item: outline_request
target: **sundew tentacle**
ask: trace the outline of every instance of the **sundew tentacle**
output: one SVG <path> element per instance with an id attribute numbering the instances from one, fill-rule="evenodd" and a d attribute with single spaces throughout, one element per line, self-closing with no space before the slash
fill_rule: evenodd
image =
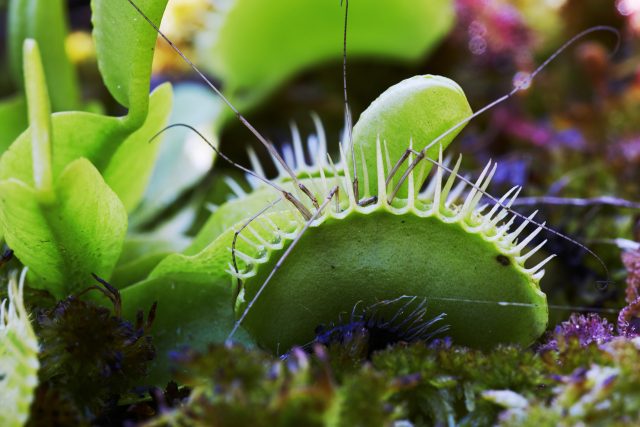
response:
<path id="1" fill-rule="evenodd" d="M 17 272 L 13 272 L 10 276 L 8 288 L 8 300 L 3 300 L 0 309 L 0 388 L 2 396 L 0 400 L 0 426 L 15 427 L 24 425 L 28 419 L 30 406 L 33 399 L 33 393 L 38 383 L 37 373 L 39 368 L 39 364 L 37 355 L 39 350 L 37 339 L 29 321 L 29 315 L 26 310 L 23 301 L 23 289 L 26 272 L 26 268 L 17 280 Z"/>

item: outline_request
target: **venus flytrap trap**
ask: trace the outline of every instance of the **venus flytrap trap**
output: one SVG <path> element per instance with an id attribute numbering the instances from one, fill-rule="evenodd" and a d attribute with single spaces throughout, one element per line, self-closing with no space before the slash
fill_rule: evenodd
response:
<path id="1" fill-rule="evenodd" d="M 2 399 L 0 399 L 0 422 L 3 426 L 12 427 L 20 427 L 25 424 L 29 416 L 29 410 L 38 381 L 37 373 L 39 368 L 38 353 L 38 341 L 30 323 L 29 315 L 24 305 L 23 298 L 23 291 L 26 273 L 25 268 L 18 279 L 17 271 L 12 272 L 9 277 L 8 292 L 8 300 L 3 300 L 0 306 L 0 390 L 2 390 Z"/>
<path id="2" fill-rule="evenodd" d="M 278 354 L 313 340 L 317 327 L 334 321 L 340 313 L 350 313 L 357 304 L 368 306 L 407 295 L 425 299 L 433 317 L 445 312 L 449 333 L 458 344 L 490 348 L 499 343 L 531 344 L 545 329 L 548 317 L 547 299 L 538 286 L 550 257 L 537 264 L 526 263 L 545 243 L 527 248 L 537 234 L 548 227 L 509 208 L 521 189 L 513 188 L 498 200 L 486 192 L 496 167 L 490 163 L 474 183 L 459 175 L 460 160 L 452 169 L 444 164 L 442 151 L 469 120 L 504 101 L 529 84 L 531 79 L 563 50 L 587 33 L 608 28 L 595 27 L 571 39 L 511 92 L 473 114 L 460 86 L 440 76 L 416 76 L 389 89 L 364 112 L 354 128 L 352 145 L 345 134 L 338 163 L 326 158 L 327 145 L 321 125 L 317 124 L 318 135 L 308 152 L 313 161 L 308 165 L 299 133 L 293 128 L 293 152 L 284 163 L 267 141 L 226 101 L 241 121 L 267 148 L 281 175 L 267 182 L 257 157 L 250 152 L 254 170 L 247 173 L 255 189 L 249 193 L 237 190 L 238 197 L 217 210 L 186 252 L 164 258 L 145 280 L 123 289 L 126 313 L 155 300 L 159 302 L 156 339 L 160 354 L 154 377 L 167 371 L 162 353 L 183 343 L 201 349 L 206 343 L 227 340 L 255 342 Z M 437 166 L 424 187 L 431 165 Z M 214 147 L 219 156 L 237 166 Z M 460 201 L 465 185 L 470 190 Z"/>
<path id="3" fill-rule="evenodd" d="M 496 165 L 488 165 L 475 183 L 459 175 L 459 161 L 452 170 L 443 164 L 441 151 L 470 119 L 512 96 L 521 86 L 473 115 L 461 88 L 449 79 L 436 76 L 417 76 L 389 89 L 364 112 L 354 129 L 352 147 L 345 136 L 339 163 L 326 158 L 327 144 L 320 124 L 315 145 L 308 150 L 313 164 L 308 165 L 299 134 L 293 130 L 294 151 L 287 163 L 273 157 L 281 175 L 267 184 L 256 156 L 250 153 L 254 170 L 248 173 L 255 189 L 248 194 L 238 190 L 238 198 L 219 208 L 184 254 L 171 255 L 158 264 L 147 279 L 123 289 L 124 311 L 129 314 L 153 300 L 159 304 L 155 341 L 160 353 L 152 378 L 166 378 L 166 351 L 184 344 L 197 348 L 227 339 L 264 346 L 278 353 L 314 340 L 316 327 L 334 321 L 340 313 L 350 313 L 358 303 L 368 306 L 407 294 L 426 300 L 433 317 L 445 312 L 449 333 L 457 343 L 488 348 L 503 342 L 528 345 L 545 330 L 548 314 L 546 298 L 538 286 L 548 258 L 536 265 L 524 263 L 545 244 L 526 249 L 534 237 L 546 226 L 509 209 L 520 189 L 514 188 L 498 200 L 486 192 Z M 423 191 L 423 183 L 432 164 L 437 167 Z M 458 200 L 465 184 L 470 190 L 464 199 Z M 491 204 L 479 206 L 482 197 L 488 197 Z M 534 72 L 535 76 L 555 55 Z M 353 177 L 358 175 L 358 187 L 353 185 Z M 525 220 L 517 227 L 512 227 L 516 220 Z M 409 161 L 405 170 L 401 160 Z M 235 278 L 231 287 L 229 273 Z"/>
<path id="4" fill-rule="evenodd" d="M 546 299 L 538 285 L 544 263 L 526 268 L 523 262 L 536 251 L 521 252 L 535 234 L 520 236 L 527 223 L 515 230 L 506 225 L 498 226 L 498 222 L 507 216 L 507 211 L 496 204 L 489 214 L 482 215 L 477 208 L 478 192 L 473 190 L 460 205 L 456 205 L 447 197 L 456 177 L 444 181 L 442 172 L 436 174 L 434 192 L 424 194 L 414 193 L 410 177 L 408 198 L 397 198 L 393 204 L 387 203 L 383 154 L 378 144 L 378 201 L 365 207 L 359 206 L 349 189 L 348 173 L 339 178 L 341 190 L 348 194 L 347 205 L 328 204 L 325 213 L 302 235 L 304 228 L 292 211 L 265 215 L 264 222 L 257 218 L 236 251 L 242 265 L 239 272 L 229 269 L 242 283 L 236 312 L 245 318 L 243 325 L 261 345 L 276 351 L 312 340 L 314 328 L 341 313 L 348 313 L 358 301 L 367 306 L 380 300 L 396 298 L 401 295 L 414 295 L 427 300 L 432 314 L 446 313 L 445 321 L 450 327 L 448 333 L 458 343 L 489 348 L 498 342 L 514 342 L 527 345 L 543 332 L 547 321 Z M 480 189 L 487 186 L 491 174 L 488 166 L 476 184 Z M 290 253 L 285 263 L 280 261 L 293 241 L 297 241 L 297 249 Z M 286 217 L 288 213 L 290 225 L 272 224 L 275 217 Z M 328 186 L 332 179 L 327 179 L 318 186 Z M 259 299 L 253 299 L 261 289 L 265 289 Z M 272 277 L 268 287 L 263 287 L 263 282 Z M 250 311 L 248 301 L 256 301 Z M 276 276 L 271 273 L 282 265 Z M 468 265 L 469 260 L 474 260 L 472 269 Z M 409 270 L 412 279 L 405 278 Z"/>

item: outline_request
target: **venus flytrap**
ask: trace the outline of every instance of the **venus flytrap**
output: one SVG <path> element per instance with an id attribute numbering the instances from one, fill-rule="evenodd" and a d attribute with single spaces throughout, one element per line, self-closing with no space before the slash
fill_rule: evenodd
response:
<path id="1" fill-rule="evenodd" d="M 146 280 L 123 290 L 124 311 L 130 313 L 137 307 L 157 299 L 159 309 L 156 324 L 158 353 L 182 343 L 201 348 L 207 342 L 224 340 L 233 322 L 232 302 L 235 298 L 236 316 L 248 313 L 243 325 L 257 342 L 275 352 L 284 352 L 293 344 L 303 345 L 313 339 L 315 327 L 335 320 L 339 313 L 349 313 L 358 302 L 366 306 L 382 300 L 411 295 L 426 299 L 433 316 L 445 311 L 451 334 L 457 342 L 486 347 L 502 342 L 530 343 L 544 330 L 547 320 L 546 298 L 538 286 L 544 264 L 525 267 L 524 263 L 538 248 L 524 253 L 525 246 L 541 230 L 537 227 L 529 238 L 522 235 L 527 222 L 515 230 L 509 230 L 515 218 L 504 224 L 510 212 L 501 205 L 509 206 L 518 190 L 513 189 L 486 213 L 476 207 L 495 169 L 488 166 L 462 203 L 457 203 L 459 161 L 447 180 L 441 167 L 436 172 L 431 185 L 421 192 L 412 172 L 407 185 L 407 195 L 388 202 L 386 180 L 392 161 L 378 138 L 374 149 L 375 167 L 367 165 L 361 186 L 363 196 L 376 195 L 375 203 L 360 207 L 351 186 L 350 164 L 344 154 L 337 166 L 317 159 L 316 178 L 300 178 L 320 202 L 337 193 L 338 203 L 325 203 L 312 223 L 307 223 L 291 205 L 281 200 L 265 212 L 260 212 L 279 196 L 272 187 L 262 186 L 228 204 L 234 207 L 226 211 L 224 205 L 213 215 L 225 231 L 198 252 L 188 255 L 171 255 L 161 262 Z M 440 134 L 471 112 L 462 92 L 456 89 L 457 102 L 449 100 L 451 119 L 437 124 Z M 442 90 L 432 90 L 432 86 L 410 94 L 428 105 L 443 103 L 442 97 L 451 97 L 449 80 L 440 79 Z M 272 280 L 249 312 L 244 310 L 272 275 Z M 282 176 L 277 183 L 293 192 L 293 182 Z M 245 342 L 250 339 L 240 328 L 233 338 Z M 167 367 L 160 355 L 156 374 Z M 230 286 L 229 274 L 235 277 L 234 286 Z M 356 144 L 356 153 L 367 149 Z M 298 246 L 288 254 L 294 240 Z M 302 153 L 296 152 L 294 158 L 303 159 Z M 251 224 L 238 218 L 253 218 Z M 290 256 L 281 264 L 285 252 Z"/>
<path id="2" fill-rule="evenodd" d="M 348 166 L 344 167 L 338 185 L 347 195 L 347 206 L 329 204 L 326 210 L 302 236 L 303 226 L 295 221 L 295 213 L 289 212 L 290 227 L 270 224 L 276 216 L 287 216 L 283 213 L 269 215 L 255 225 L 237 251 L 242 267 L 239 271 L 229 270 L 241 284 L 236 310 L 244 321 L 243 325 L 260 344 L 276 351 L 305 343 L 312 339 L 315 328 L 340 313 L 347 313 L 360 301 L 364 306 L 403 295 L 411 295 L 426 299 L 433 313 L 446 313 L 446 323 L 451 326 L 448 333 L 457 343 L 489 348 L 499 342 L 513 342 L 528 345 L 545 330 L 548 313 L 546 298 L 537 285 L 544 272 L 542 268 L 548 259 L 537 265 L 525 267 L 524 262 L 539 249 L 523 252 L 525 246 L 541 229 L 536 229 L 528 236 L 522 234 L 528 222 L 514 230 L 510 227 L 516 216 L 505 224 L 500 223 L 510 212 L 497 203 L 486 215 L 477 206 L 481 194 L 476 188 L 485 190 L 496 168 L 488 165 L 467 197 L 459 204 L 447 197 L 456 179 L 455 173 L 445 183 L 441 169 L 435 174 L 433 191 L 420 194 L 415 190 L 413 174 L 409 175 L 408 196 L 388 204 L 385 186 L 385 158 L 379 142 L 377 148 L 377 202 L 361 207 L 349 189 Z M 293 241 L 298 246 L 282 264 L 283 256 Z M 513 189 L 501 201 L 511 203 L 515 197 Z M 329 187 L 333 180 L 327 177 L 319 186 Z M 271 273 L 279 267 L 278 275 Z M 263 286 L 272 277 L 268 287 Z"/>
<path id="3" fill-rule="evenodd" d="M 23 290 L 26 273 L 26 268 L 21 274 L 19 280 L 15 271 L 10 274 L 8 288 L 8 300 L 3 300 L 0 306 L 0 390 L 2 390 L 2 399 L 0 399 L 0 424 L 9 427 L 19 427 L 25 424 L 29 416 L 29 410 L 33 397 L 33 393 L 38 383 L 37 373 L 39 368 L 38 355 L 38 343 L 23 302 Z"/>
<path id="4" fill-rule="evenodd" d="M 504 342 L 528 345 L 545 330 L 548 314 L 546 298 L 538 286 L 548 258 L 537 265 L 524 265 L 545 243 L 527 251 L 526 247 L 545 226 L 529 217 L 515 229 L 512 224 L 524 217 L 509 208 L 520 189 L 514 188 L 498 200 L 486 192 L 496 165 L 487 166 L 475 183 L 458 174 L 459 162 L 452 170 L 445 166 L 440 151 L 472 116 L 462 89 L 446 78 L 425 75 L 402 83 L 385 94 L 365 112 L 354 130 L 352 159 L 347 145 L 338 163 L 316 159 L 317 172 L 294 168 L 303 164 L 304 154 L 297 147 L 293 163 L 283 163 L 266 141 L 225 98 L 242 123 L 265 144 L 285 175 L 227 205 L 226 215 L 217 215 L 216 233 L 207 238 L 201 235 L 186 254 L 174 254 L 160 262 L 147 279 L 123 289 L 124 312 L 131 315 L 141 306 L 158 300 L 155 342 L 160 354 L 154 375 L 156 381 L 166 375 L 167 360 L 162 356 L 170 349 L 186 344 L 200 349 L 208 343 L 229 340 L 258 343 L 276 352 L 284 352 L 292 345 L 302 345 L 313 339 L 315 327 L 333 321 L 340 312 L 350 312 L 357 303 L 369 305 L 407 295 L 424 298 L 435 315 L 445 312 L 451 336 L 460 344 L 488 347 Z M 428 186 L 422 191 L 422 184 L 432 163 L 437 167 Z M 479 110 L 478 114 L 509 98 L 510 94 Z M 458 200 L 465 183 L 471 189 L 462 200 Z M 478 205 L 484 195 L 492 201 L 487 207 Z M 353 179 L 357 175 L 362 192 L 354 190 Z M 400 168 L 402 158 L 411 164 L 405 171 Z M 434 109 L 424 115 L 416 106 Z M 256 166 L 253 177 L 262 175 Z M 300 146 L 294 131 L 294 146 Z M 308 195 L 296 192 L 304 187 Z M 235 278 L 230 286 L 229 274 Z"/>

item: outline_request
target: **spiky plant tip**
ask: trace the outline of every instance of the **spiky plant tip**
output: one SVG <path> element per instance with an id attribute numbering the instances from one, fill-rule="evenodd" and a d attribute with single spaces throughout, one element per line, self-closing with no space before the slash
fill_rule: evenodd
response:
<path id="1" fill-rule="evenodd" d="M 24 269 L 18 280 L 16 271 L 10 274 L 8 289 L 8 299 L 3 301 L 0 307 L 0 388 L 2 392 L 2 399 L 0 399 L 0 425 L 7 426 L 21 426 L 26 422 L 29 416 L 29 409 L 33 399 L 34 390 L 38 384 L 38 374 L 39 364 L 37 355 L 39 350 L 38 341 L 29 320 L 29 315 L 24 305 L 23 296 L 24 284 L 27 270 Z"/>

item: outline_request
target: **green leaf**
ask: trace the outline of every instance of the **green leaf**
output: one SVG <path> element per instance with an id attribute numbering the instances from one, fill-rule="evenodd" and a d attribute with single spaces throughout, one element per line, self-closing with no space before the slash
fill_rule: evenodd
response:
<path id="1" fill-rule="evenodd" d="M 52 190 L 51 153 L 51 110 L 44 72 L 37 43 L 32 39 L 25 39 L 23 53 L 24 63 L 25 86 L 28 104 L 28 114 L 31 131 L 31 142 L 33 166 L 33 178 L 36 189 L 43 195 L 49 196 Z"/>
<path id="2" fill-rule="evenodd" d="M 379 140 L 392 165 L 400 159 L 410 145 L 416 151 L 420 151 L 441 135 L 472 115 L 472 111 L 462 88 L 454 81 L 445 77 L 434 75 L 422 75 L 406 79 L 390 87 L 371 103 L 361 115 L 353 129 L 353 141 L 359 181 L 364 182 L 366 178 L 371 183 L 377 182 L 377 171 L 376 146 Z M 465 126 L 460 125 L 444 138 L 429 148 L 425 153 L 428 158 L 437 160 L 440 144 L 444 150 Z M 419 188 L 432 167 L 431 163 L 424 161 L 417 171 L 416 184 Z M 407 168 L 406 163 L 396 174 L 389 188 L 389 192 Z M 398 195 L 406 197 L 408 184 L 406 182 Z M 366 164 L 367 178 L 364 177 L 363 158 Z M 377 188 L 372 188 L 371 195 L 377 194 Z M 348 163 L 352 163 L 350 153 Z"/>
<path id="3" fill-rule="evenodd" d="M 169 255 L 180 252 L 187 246 L 189 240 L 184 236 L 170 224 L 168 228 L 160 228 L 151 233 L 129 234 L 123 246 L 123 250 L 111 280 L 111 284 L 121 289 L 138 282 L 145 280 L 153 269 L 165 258 Z"/>
<path id="4" fill-rule="evenodd" d="M 205 67 L 225 83 L 225 90 L 239 101 L 250 103 L 254 101 L 240 99 L 243 95 L 258 98 L 262 97 L 293 74 L 313 64 L 328 60 L 342 58 L 344 10 L 339 1 L 323 0 L 236 0 L 215 13 L 207 26 L 208 32 L 199 37 L 199 62 L 205 61 Z M 454 14 L 452 0 L 350 0 L 349 4 L 348 57 L 384 57 L 399 60 L 417 60 L 433 48 L 447 34 L 453 23 Z"/>
<path id="5" fill-rule="evenodd" d="M 148 115 L 142 127 L 129 136 L 116 150 L 103 172 L 104 179 L 120 198 L 129 213 L 133 210 L 141 199 L 149 181 L 162 140 L 149 141 L 152 137 L 164 127 L 167 122 L 171 109 L 173 93 L 171 85 L 167 83 L 160 86 L 151 94 L 149 102 L 150 106 Z"/>
<path id="6" fill-rule="evenodd" d="M 92 10 L 93 36 L 95 41 L 98 64 L 106 86 L 117 101 L 124 106 L 129 108 L 127 119 L 131 126 L 137 127 L 143 122 L 147 114 L 152 59 L 157 35 L 155 31 L 127 0 L 91 0 Z M 138 6 L 156 25 L 160 22 L 167 0 L 135 0 Z M 131 25 L 136 22 L 140 25 Z"/>
<path id="7" fill-rule="evenodd" d="M 19 87 L 23 85 L 22 47 L 25 39 L 31 38 L 36 40 L 41 49 L 44 68 L 47 79 L 47 85 L 50 89 L 51 102 L 53 111 L 65 111 L 78 109 L 80 105 L 80 94 L 76 72 L 66 55 L 65 46 L 65 39 L 68 32 L 66 18 L 66 3 L 62 0 L 10 0 L 9 5 L 9 58 L 10 66 L 14 80 Z"/>
<path id="8" fill-rule="evenodd" d="M 25 99 L 23 95 L 16 95 L 0 101 L 0 154 L 4 152 L 9 146 L 28 126 L 26 109 L 27 110 Z"/>
<path id="9" fill-rule="evenodd" d="M 53 147 L 52 154 L 52 171 L 54 180 L 62 172 L 69 162 L 82 157 L 88 158 L 99 170 L 106 167 L 111 156 L 117 149 L 120 142 L 124 140 L 130 131 L 122 126 L 122 119 L 83 112 L 54 113 L 51 118 Z M 18 138 L 0 158 L 0 180 L 15 178 L 29 185 L 33 185 L 33 163 L 31 157 L 31 138 L 32 129 L 28 128 Z"/>
<path id="10" fill-rule="evenodd" d="M 59 298 L 86 288 L 90 280 L 90 272 L 105 278 L 109 277 L 120 254 L 127 226 L 126 211 L 117 196 L 104 181 L 95 167 L 86 159 L 77 159 L 67 166 L 54 184 L 55 201 L 51 203 L 41 203 L 38 192 L 25 183 L 15 179 L 0 181 L 0 224 L 5 232 L 5 239 L 22 263 L 28 266 L 33 286 L 47 290 Z"/>
<path id="11" fill-rule="evenodd" d="M 235 321 L 235 315 L 233 309 L 233 288 L 230 275 L 226 272 L 230 258 L 229 250 L 233 237 L 232 229 L 217 239 L 198 255 L 191 257 L 178 254 L 171 255 L 163 260 L 153 271 L 147 280 L 121 290 L 124 317 L 135 320 L 138 309 L 147 307 L 154 302 L 158 303 L 156 316 L 152 330 L 154 342 L 158 354 L 152 369 L 151 380 L 157 384 L 166 383 L 169 365 L 168 355 L 169 351 L 185 346 L 203 351 L 211 343 L 220 343 L 225 340 Z M 243 329 L 234 338 L 234 342 L 242 342 L 248 344 L 252 342 Z"/>
<path id="12" fill-rule="evenodd" d="M 52 122 L 52 172 L 54 181 L 69 163 L 79 158 L 87 158 L 106 176 L 109 183 L 113 183 L 116 192 L 124 199 L 127 206 L 131 208 L 136 204 L 148 179 L 158 145 L 149 143 L 149 138 L 163 126 L 171 104 L 171 90 L 169 86 L 162 86 L 152 94 L 149 120 L 137 134 L 131 135 L 134 130 L 124 124 L 121 118 L 105 116 L 84 112 L 72 112 L 54 113 L 51 118 Z M 33 163 L 31 153 L 32 128 L 30 128 L 19 136 L 0 159 L 0 180 L 15 178 L 33 187 Z M 131 167 L 131 162 L 135 162 L 136 167 Z"/>
<path id="13" fill-rule="evenodd" d="M 165 258 L 170 255 L 179 251 L 173 248 L 170 242 L 162 241 L 153 241 L 152 250 L 148 253 L 140 255 L 132 260 L 130 260 L 123 254 L 120 259 L 122 264 L 116 267 L 111 278 L 110 283 L 117 288 L 125 288 L 130 285 L 145 280 L 153 269 Z M 125 242 L 124 250 L 130 249 L 131 245 L 136 245 L 140 242 L 134 241 Z"/>

